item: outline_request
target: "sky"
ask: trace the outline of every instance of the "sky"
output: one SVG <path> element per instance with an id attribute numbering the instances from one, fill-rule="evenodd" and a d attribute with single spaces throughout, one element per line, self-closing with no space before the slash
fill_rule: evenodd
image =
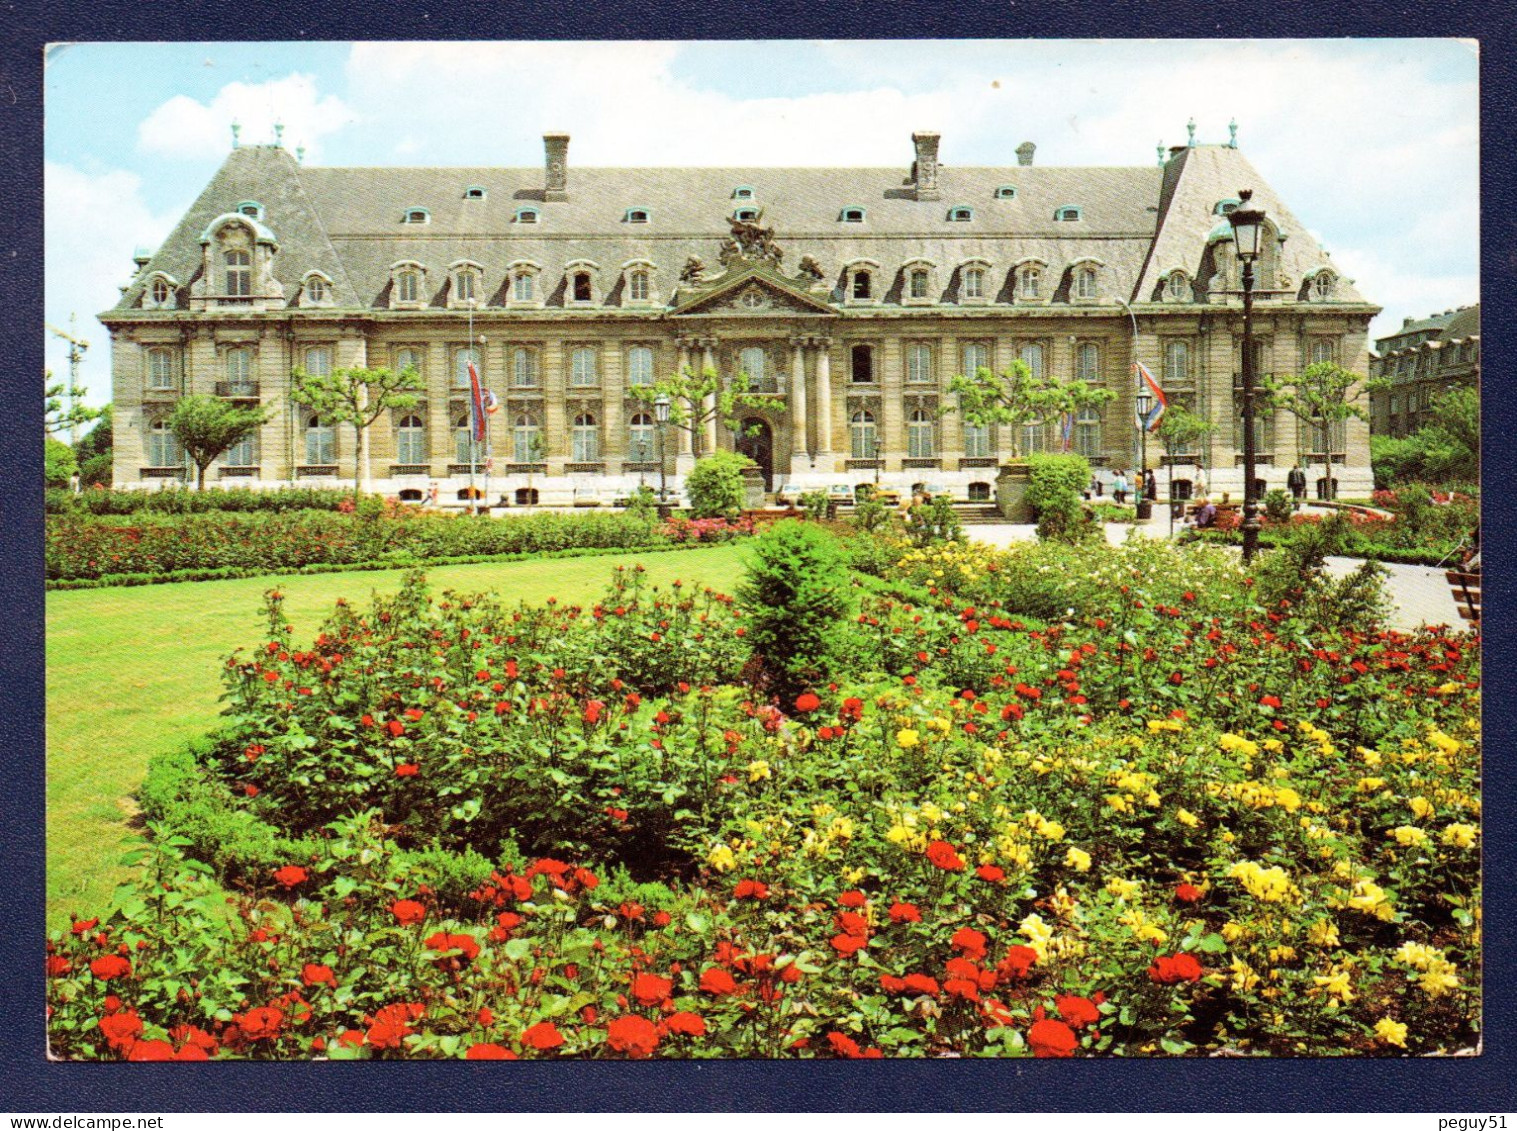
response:
<path id="1" fill-rule="evenodd" d="M 1478 49 L 1467 40 L 847 41 L 459 43 L 79 43 L 51 47 L 45 71 L 46 320 L 89 340 L 80 378 L 92 405 L 110 400 L 109 338 L 95 316 L 115 303 L 137 247 L 157 248 L 211 177 L 231 147 L 233 120 L 245 144 L 271 143 L 279 121 L 287 148 L 304 147 L 308 165 L 541 165 L 543 132 L 571 133 L 570 166 L 910 166 L 912 130 L 938 130 L 944 165 L 1015 165 L 1015 146 L 1032 139 L 1039 165 L 1130 166 L 1154 163 L 1157 145 L 1183 144 L 1192 118 L 1198 142 L 1225 142 L 1233 119 L 1242 151 L 1366 297 L 1386 308 L 1371 326 L 1371 338 L 1393 332 L 1406 319 L 1478 301 Z M 67 343 L 48 334 L 46 361 L 58 380 L 67 372 Z"/>

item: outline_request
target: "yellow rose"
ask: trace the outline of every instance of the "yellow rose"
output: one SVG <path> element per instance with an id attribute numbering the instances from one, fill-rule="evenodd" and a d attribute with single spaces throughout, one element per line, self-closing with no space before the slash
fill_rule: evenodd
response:
<path id="1" fill-rule="evenodd" d="M 727 845 L 718 845 L 708 854 L 707 863 L 719 872 L 727 872 L 733 870 L 736 866 L 736 860 L 733 853 Z"/>
<path id="2" fill-rule="evenodd" d="M 1408 1026 L 1389 1018 L 1383 1018 L 1375 1024 L 1375 1032 L 1379 1040 L 1387 1044 L 1405 1048 L 1405 1042 L 1408 1031 Z"/>
<path id="3" fill-rule="evenodd" d="M 751 784 L 771 777 L 771 771 L 770 764 L 763 760 L 756 760 L 749 763 L 747 768 Z"/>
<path id="4" fill-rule="evenodd" d="M 1197 827 L 1200 823 L 1200 819 L 1184 808 L 1180 808 L 1175 812 L 1176 820 L 1188 827 Z"/>
<path id="5" fill-rule="evenodd" d="M 1074 868 L 1078 872 L 1088 872 L 1091 866 L 1091 858 L 1088 853 L 1076 847 L 1071 846 L 1067 851 L 1065 859 L 1066 866 Z"/>
<path id="6" fill-rule="evenodd" d="M 1478 830 L 1473 826 L 1466 824 L 1451 824 L 1444 829 L 1441 839 L 1443 844 L 1463 849 L 1473 848 Z"/>
<path id="7" fill-rule="evenodd" d="M 1415 817 L 1419 819 L 1428 819 L 1434 815 L 1435 807 L 1428 799 L 1420 796 L 1409 799 L 1408 805 Z"/>
<path id="8" fill-rule="evenodd" d="M 899 746 L 904 749 L 909 749 L 917 746 L 920 742 L 920 733 L 914 729 L 904 728 L 897 732 L 896 739 Z"/>

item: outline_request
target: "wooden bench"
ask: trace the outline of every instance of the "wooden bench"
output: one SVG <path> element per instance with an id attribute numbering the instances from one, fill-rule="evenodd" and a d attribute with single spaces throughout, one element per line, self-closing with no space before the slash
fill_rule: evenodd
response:
<path id="1" fill-rule="evenodd" d="M 1480 572 L 1470 572 L 1459 570 L 1450 570 L 1445 573 L 1446 579 L 1453 589 L 1460 615 L 1465 620 L 1475 624 L 1480 622 L 1481 589 L 1480 588 L 1481 576 Z"/>

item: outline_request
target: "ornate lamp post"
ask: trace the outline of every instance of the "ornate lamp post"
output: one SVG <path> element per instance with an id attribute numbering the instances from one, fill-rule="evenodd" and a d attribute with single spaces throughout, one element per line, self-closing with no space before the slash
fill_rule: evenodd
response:
<path id="1" fill-rule="evenodd" d="M 1243 312 L 1242 374 L 1244 445 L 1244 497 L 1242 526 L 1244 563 L 1251 562 L 1257 552 L 1260 525 L 1256 492 L 1256 447 L 1254 405 L 1256 375 L 1252 333 L 1252 294 L 1254 283 L 1253 264 L 1260 254 L 1265 212 L 1251 204 L 1252 189 L 1244 189 L 1239 192 L 1240 204 L 1229 214 L 1237 257 L 1242 266 Z"/>
<path id="2" fill-rule="evenodd" d="M 1147 418 L 1153 403 L 1152 396 L 1146 392 L 1138 392 L 1134 401 L 1139 433 L 1140 447 L 1139 467 L 1134 478 L 1135 504 L 1135 517 L 1138 522 L 1151 519 L 1152 504 L 1148 497 L 1146 489 L 1146 473 L 1147 469 L 1146 452 Z"/>
<path id="3" fill-rule="evenodd" d="M 639 470 L 639 488 L 640 492 L 645 488 L 646 472 L 645 466 L 647 453 L 647 440 L 640 438 L 637 443 Z"/>
<path id="4" fill-rule="evenodd" d="M 882 445 L 877 429 L 872 436 L 872 461 L 874 465 L 874 472 L 875 494 L 878 495 L 881 475 L 881 455 Z"/>
<path id="5" fill-rule="evenodd" d="M 655 417 L 658 435 L 658 442 L 660 481 L 658 512 L 661 519 L 669 518 L 670 509 L 667 499 L 665 445 L 665 431 L 670 415 L 670 398 L 665 394 L 660 394 L 654 401 Z"/>

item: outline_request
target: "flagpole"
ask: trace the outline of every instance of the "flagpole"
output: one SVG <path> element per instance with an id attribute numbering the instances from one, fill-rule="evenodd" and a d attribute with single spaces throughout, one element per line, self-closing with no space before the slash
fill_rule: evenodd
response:
<path id="1" fill-rule="evenodd" d="M 1131 362 L 1130 372 L 1138 386 L 1132 391 L 1135 398 L 1141 386 L 1141 376 L 1138 369 L 1138 326 L 1135 315 L 1128 302 L 1124 298 L 1117 296 L 1120 303 L 1128 315 L 1131 323 L 1132 331 L 1132 341 L 1130 353 Z M 1146 422 L 1142 422 L 1138 425 L 1140 432 Z M 1136 410 L 1133 416 L 1136 420 Z M 1145 469 L 1139 468 L 1140 473 Z"/>
<path id="2" fill-rule="evenodd" d="M 479 429 L 477 396 L 474 387 L 477 381 L 472 372 L 476 369 L 474 364 L 475 340 L 473 329 L 474 301 L 471 297 L 468 306 L 468 362 L 471 372 L 470 405 L 470 434 L 469 513 L 478 514 L 475 482 L 478 453 L 478 442 L 477 437 Z"/>

